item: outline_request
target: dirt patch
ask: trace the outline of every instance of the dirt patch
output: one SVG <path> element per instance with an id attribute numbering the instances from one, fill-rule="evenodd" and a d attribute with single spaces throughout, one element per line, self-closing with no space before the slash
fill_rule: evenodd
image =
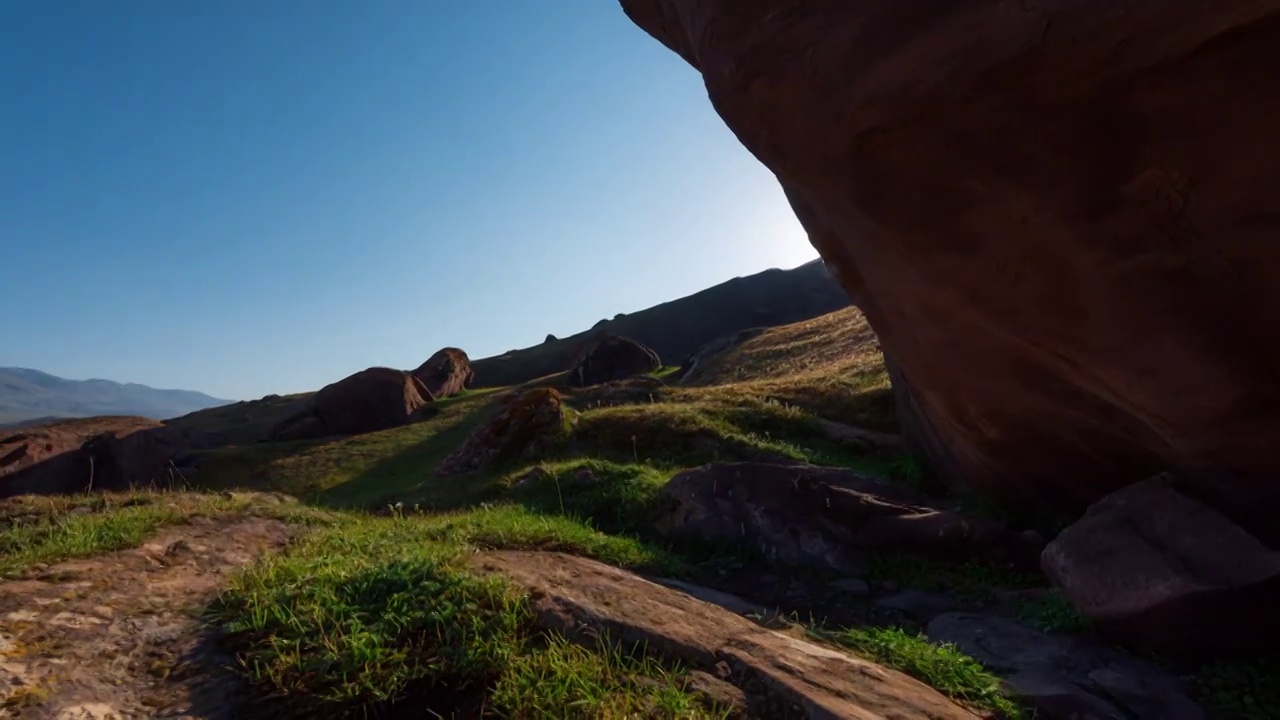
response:
<path id="1" fill-rule="evenodd" d="M 249 517 L 200 518 L 165 530 L 139 548 L 50 566 L 31 573 L 23 579 L 0 584 L 0 718 L 131 720 L 135 718 L 237 718 L 244 714 L 235 699 L 245 697 L 240 679 L 226 669 L 232 662 L 205 633 L 197 614 L 225 583 L 226 573 L 249 563 L 263 553 L 283 547 L 291 538 L 291 529 L 280 521 Z"/>

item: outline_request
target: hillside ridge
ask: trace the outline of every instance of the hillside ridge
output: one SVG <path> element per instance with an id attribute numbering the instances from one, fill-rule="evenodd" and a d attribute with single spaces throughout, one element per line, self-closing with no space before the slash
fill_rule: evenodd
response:
<path id="1" fill-rule="evenodd" d="M 158 420 L 170 418 L 196 411 L 228 404 L 234 401 L 214 397 L 194 390 L 156 388 L 136 383 L 124 383 L 97 378 L 74 380 L 64 378 L 36 369 L 0 366 L 0 427 L 11 427 L 63 419 L 104 415 L 135 415 Z"/>

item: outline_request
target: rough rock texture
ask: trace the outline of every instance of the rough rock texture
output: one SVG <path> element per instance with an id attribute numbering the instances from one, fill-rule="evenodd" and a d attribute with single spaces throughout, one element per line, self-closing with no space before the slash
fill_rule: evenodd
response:
<path id="1" fill-rule="evenodd" d="M 935 618 L 927 627 L 927 636 L 935 643 L 952 643 L 992 671 L 1006 677 L 1006 683 L 1036 710 L 1038 720 L 1204 720 L 1206 714 L 1188 697 L 1177 676 L 1154 664 L 1077 637 L 1042 633 L 1010 619 L 970 613 L 951 613 Z"/>
<path id="2" fill-rule="evenodd" d="M 430 412 L 431 394 L 422 381 L 409 372 L 375 366 L 323 387 L 312 398 L 310 404 L 272 429 L 269 436 L 274 440 L 293 440 L 326 436 L 368 433 L 400 426 L 421 418 Z"/>
<path id="3" fill-rule="evenodd" d="M 600 634 L 627 648 L 642 643 L 647 652 L 704 672 L 728 669 L 717 674 L 741 688 L 748 688 L 749 717 L 795 717 L 782 711 L 798 708 L 800 717 L 869 720 L 880 718 L 931 718 L 935 720 L 969 719 L 978 717 L 922 683 L 899 672 L 761 626 L 712 603 L 593 560 L 556 553 L 492 552 L 478 555 L 472 562 L 479 571 L 499 574 L 530 593 L 530 601 L 541 625 L 580 642 L 595 643 Z"/>
<path id="4" fill-rule="evenodd" d="M 447 457 L 436 471 L 438 476 L 447 476 L 476 471 L 496 463 L 540 457 L 549 450 L 566 441 L 576 417 L 572 410 L 566 407 L 560 393 L 550 388 L 537 388 L 514 393 L 504 400 L 502 407 L 495 417 L 472 434 L 462 446 Z"/>
<path id="5" fill-rule="evenodd" d="M 1175 655 L 1232 654 L 1274 647 L 1280 636 L 1280 553 L 1269 549 L 1254 537 L 1211 508 L 1178 492 L 1168 477 L 1160 477 L 1116 491 L 1091 507 L 1082 519 L 1062 532 L 1045 550 L 1041 559 L 1046 573 L 1099 630 L 1118 641 Z"/>
<path id="6" fill-rule="evenodd" d="M 257 518 L 200 518 L 162 531 L 139 547 L 95 557 L 63 562 L 32 572 L 27 578 L 0 583 L 0 717 L 93 720 L 144 718 L 226 720 L 249 717 L 244 701 L 251 696 L 242 678 L 232 670 L 236 661 L 214 641 L 193 609 L 204 607 L 224 588 L 229 575 L 265 553 L 282 549 L 291 538 L 291 530 L 280 521 Z"/>
<path id="7" fill-rule="evenodd" d="M 144 485 L 168 479 L 169 460 L 186 450 L 186 441 L 183 432 L 146 418 L 122 416 L 69 420 L 42 426 L 0 433 L 0 497 L 29 493 L 58 493 L 79 492 L 88 489 L 119 489 L 131 484 Z"/>
<path id="8" fill-rule="evenodd" d="M 92 464 L 92 487 L 96 490 L 117 490 L 131 487 L 155 485 L 162 487 L 178 481 L 172 461 L 187 449 L 187 438 L 181 430 L 172 427 L 160 426 L 129 431 L 107 433 L 94 438 L 84 445 L 83 452 Z"/>
<path id="9" fill-rule="evenodd" d="M 1280 542 L 1280 453 L 1274 451 L 1280 428 L 1280 252 L 1273 240 L 1280 231 L 1280 150 L 1273 119 L 1280 110 L 1280 0 L 1042 0 L 887 0 L 796 2 L 789 0 L 621 0 L 631 19 L 701 71 L 712 105 L 748 150 L 775 173 L 812 242 L 881 338 L 914 441 L 923 444 L 940 473 L 1026 504 L 1076 510 L 1124 485 L 1170 468 L 1194 477 L 1200 497 L 1275 548 Z"/>
<path id="10" fill-rule="evenodd" d="M 588 387 L 592 385 L 629 378 L 635 375 L 654 371 L 661 367 L 661 360 L 655 352 L 642 344 L 619 336 L 607 335 L 594 341 L 587 347 L 569 372 L 569 383 L 576 387 Z"/>
<path id="11" fill-rule="evenodd" d="M 474 376 L 467 354 L 459 348 L 447 347 L 435 353 L 412 373 L 426 387 L 431 399 L 441 399 L 452 396 L 471 386 Z"/>
<path id="12" fill-rule="evenodd" d="M 888 550 L 951 559 L 983 557 L 1024 567 L 1034 567 L 1041 545 L 997 522 L 972 518 L 926 505 L 920 497 L 899 486 L 842 469 L 797 464 L 725 463 L 709 465 L 678 474 L 663 488 L 658 504 L 661 514 L 654 527 L 666 537 L 717 541 L 732 544 L 751 543 L 772 560 L 790 564 L 825 567 L 852 573 L 860 572 L 859 550 Z"/>

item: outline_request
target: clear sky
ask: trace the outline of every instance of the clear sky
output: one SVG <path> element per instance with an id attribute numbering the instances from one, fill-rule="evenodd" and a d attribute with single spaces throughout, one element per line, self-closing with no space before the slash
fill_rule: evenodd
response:
<path id="1" fill-rule="evenodd" d="M 313 389 L 374 364 L 411 368 L 446 344 L 480 358 L 586 329 L 601 318 L 642 308 L 770 267 L 792 267 L 815 257 L 772 175 L 747 153 L 713 112 L 698 74 L 628 21 L 614 0 L 277 0 L 0 2 L 0 366 L 30 367 L 73 379 L 93 377 L 196 390 L 236 400 Z"/>

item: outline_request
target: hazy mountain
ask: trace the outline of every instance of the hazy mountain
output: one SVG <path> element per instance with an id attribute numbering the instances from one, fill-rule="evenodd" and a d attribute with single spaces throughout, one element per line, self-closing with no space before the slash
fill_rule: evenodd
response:
<path id="1" fill-rule="evenodd" d="M 0 425 L 13 426 L 36 421 L 103 415 L 134 415 L 158 419 L 167 419 L 198 410 L 233 403 L 194 391 L 158 389 L 134 383 L 123 384 L 107 380 L 95 379 L 80 381 L 64 379 L 36 370 L 21 368 L 0 368 Z"/>

